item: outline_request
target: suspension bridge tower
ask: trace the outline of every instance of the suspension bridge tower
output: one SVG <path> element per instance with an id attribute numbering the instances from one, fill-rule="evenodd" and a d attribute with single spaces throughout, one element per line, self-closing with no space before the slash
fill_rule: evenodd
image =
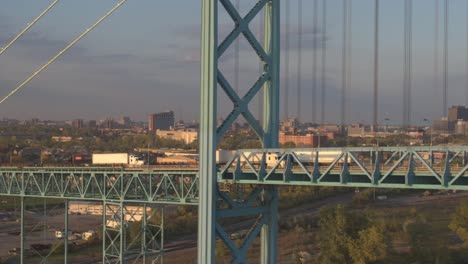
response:
<path id="1" fill-rule="evenodd" d="M 237 117 L 242 116 L 249 124 L 261 141 L 264 148 L 278 148 L 279 114 L 280 5 L 280 0 L 260 0 L 255 5 L 243 18 L 230 0 L 203 0 L 202 13 L 201 74 L 201 103 L 200 134 L 199 138 L 200 146 L 200 169 L 198 248 L 198 263 L 215 263 L 215 251 L 216 235 L 222 240 L 232 253 L 233 263 L 248 263 L 246 256 L 248 250 L 256 238 L 260 235 L 261 244 L 260 259 L 263 264 L 276 263 L 277 235 L 278 192 L 276 187 L 266 185 L 254 189 L 247 200 L 241 202 L 235 201 L 227 194 L 219 191 L 217 182 L 216 153 L 218 142 Z M 242 97 L 227 80 L 218 67 L 219 58 L 242 34 L 263 63 L 263 70 L 256 81 Z M 225 217 L 256 216 L 257 220 L 239 247 L 232 242 L 219 220 Z M 217 126 L 217 101 L 218 91 L 226 93 L 234 107 L 221 125 Z M 218 8 L 224 8 L 234 22 L 234 28 L 223 41 L 218 42 L 219 12 Z M 260 125 L 249 109 L 250 101 L 263 90 L 263 125 Z M 249 26 L 253 19 L 264 14 L 264 40 L 260 41 L 252 32 Z M 228 205 L 221 209 L 218 205 L 221 201 Z M 265 169 L 259 173 L 260 180 L 265 174 Z"/>

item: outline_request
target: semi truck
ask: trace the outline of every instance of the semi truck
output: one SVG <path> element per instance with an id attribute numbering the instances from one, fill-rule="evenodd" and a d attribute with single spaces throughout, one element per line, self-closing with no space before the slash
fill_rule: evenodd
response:
<path id="1" fill-rule="evenodd" d="M 118 164 L 123 165 L 129 165 L 134 166 L 145 165 L 145 161 L 144 160 L 141 156 L 127 153 L 93 153 L 92 156 L 92 164 L 95 165 L 114 165 Z"/>

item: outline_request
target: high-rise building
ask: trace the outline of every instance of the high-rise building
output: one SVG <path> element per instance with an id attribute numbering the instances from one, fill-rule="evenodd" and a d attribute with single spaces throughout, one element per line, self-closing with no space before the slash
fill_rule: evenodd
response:
<path id="1" fill-rule="evenodd" d="M 459 120 L 468 121 L 468 108 L 467 108 L 464 106 L 453 106 L 448 109 L 448 121 L 451 122 L 455 122 Z"/>
<path id="2" fill-rule="evenodd" d="M 95 120 L 89 120 L 88 123 L 88 128 L 96 128 L 97 126 L 97 121 Z"/>
<path id="3" fill-rule="evenodd" d="M 83 127 L 83 123 L 84 125 L 83 119 L 75 119 L 73 120 L 72 121 L 72 127 L 78 129 L 84 128 Z"/>
<path id="4" fill-rule="evenodd" d="M 114 119 L 112 118 L 107 118 L 104 122 L 103 124 L 105 129 L 110 129 L 114 128 Z"/>
<path id="5" fill-rule="evenodd" d="M 123 116 L 119 119 L 118 124 L 124 126 L 129 125 L 131 124 L 131 120 L 130 117 L 126 116 Z"/>
<path id="6" fill-rule="evenodd" d="M 174 127 L 175 118 L 174 117 L 174 112 L 172 111 L 167 111 L 169 112 L 165 112 L 157 113 L 149 115 L 148 128 L 148 130 L 152 131 L 161 130 L 169 130 Z"/>

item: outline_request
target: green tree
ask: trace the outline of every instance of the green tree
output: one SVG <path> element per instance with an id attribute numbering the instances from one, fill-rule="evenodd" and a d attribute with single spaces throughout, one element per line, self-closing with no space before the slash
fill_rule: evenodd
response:
<path id="1" fill-rule="evenodd" d="M 411 249 L 411 254 L 416 262 L 414 263 L 450 263 L 449 258 L 450 258 L 447 246 L 448 242 L 446 239 L 439 237 L 436 239 L 432 238 L 433 230 L 431 230 L 432 226 L 427 222 L 423 216 L 417 216 L 415 220 L 407 225 L 406 230 L 409 238 L 409 242 Z"/>
<path id="2" fill-rule="evenodd" d="M 463 245 L 468 248 L 468 200 L 463 200 L 457 208 L 455 213 L 452 217 L 451 221 L 449 225 L 449 228 L 455 232 L 459 238 L 463 241 Z"/>
<path id="3" fill-rule="evenodd" d="M 353 240 L 350 246 L 350 254 L 355 264 L 356 263 L 363 264 L 368 262 L 373 261 L 384 258 L 387 254 L 387 246 L 384 234 L 377 226 L 372 226 L 368 228 L 360 231 L 357 239 Z"/>
<path id="4" fill-rule="evenodd" d="M 338 206 L 324 209 L 320 212 L 319 225 L 319 231 L 318 236 L 321 250 L 318 258 L 319 262 L 324 264 L 333 263 L 367 263 L 381 259 L 385 257 L 387 252 L 388 246 L 384 233 L 377 225 L 371 222 L 369 217 L 364 214 L 352 213 L 340 204 Z"/>

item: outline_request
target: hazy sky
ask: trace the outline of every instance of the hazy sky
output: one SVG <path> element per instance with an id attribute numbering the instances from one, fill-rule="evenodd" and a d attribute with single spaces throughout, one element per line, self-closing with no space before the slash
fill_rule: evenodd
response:
<path id="1" fill-rule="evenodd" d="M 126 115 L 135 120 L 146 120 L 149 113 L 173 109 L 178 119 L 198 119 L 199 103 L 199 61 L 201 1 L 182 1 L 129 0 L 126 4 L 55 63 L 14 96 L 0 106 L 0 117 L 27 119 L 32 118 L 65 120 L 74 118 L 97 119 Z M 4 96 L 111 8 L 118 0 L 61 0 L 58 5 L 14 46 L 0 57 L 0 95 Z M 420 123 L 422 118 L 439 118 L 442 110 L 441 87 L 434 84 L 434 0 L 414 0 L 413 53 L 413 122 Z M 403 0 L 381 0 L 381 24 L 380 119 L 390 118 L 394 124 L 401 122 L 403 59 Z M 354 0 L 352 16 L 352 78 L 348 101 L 349 121 L 369 121 L 372 115 L 371 108 L 373 45 L 373 0 Z M 466 28 L 467 0 L 450 0 L 449 104 L 466 104 Z M 342 0 L 328 0 L 327 69 L 326 121 L 332 123 L 338 121 L 341 83 Z M 0 46 L 4 46 L 12 38 L 29 22 L 53 1 L 3 0 L 0 15 Z M 320 38 L 321 24 L 315 29 L 312 24 L 313 0 L 306 0 L 303 8 L 304 16 L 303 53 L 301 115 L 305 121 L 310 120 L 311 100 L 313 38 Z M 296 115 L 297 59 L 297 0 L 291 0 L 290 73 L 290 115 Z M 242 38 L 240 58 L 241 65 L 239 90 L 244 91 L 255 81 L 259 66 L 254 53 Z M 221 59 L 220 68 L 229 80 L 233 81 L 233 51 L 229 50 Z M 221 6 L 220 37 L 225 36 L 233 27 Z M 220 90 L 220 115 L 226 117 L 230 104 Z M 241 0 L 242 14 L 256 1 Z M 259 19 L 250 26 L 256 34 L 259 30 Z M 438 65 L 442 69 L 442 48 Z M 256 114 L 258 106 L 254 104 L 251 108 Z M 320 58 L 322 47 L 316 52 Z M 286 78 L 283 70 L 281 78 Z M 284 54 L 281 59 L 284 67 Z"/>

